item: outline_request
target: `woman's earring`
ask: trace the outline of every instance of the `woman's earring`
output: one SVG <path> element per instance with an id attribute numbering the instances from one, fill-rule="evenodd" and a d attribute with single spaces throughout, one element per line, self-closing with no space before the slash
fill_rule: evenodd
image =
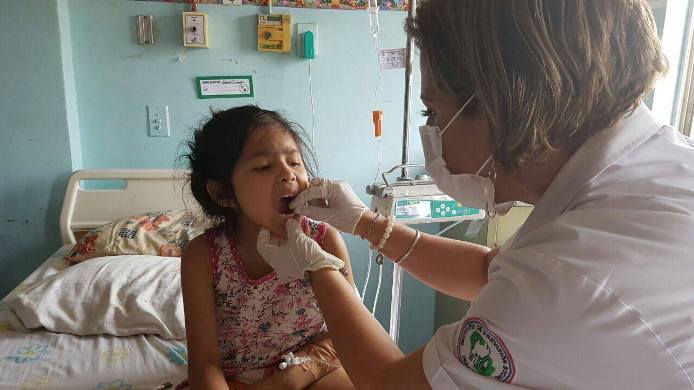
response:
<path id="1" fill-rule="evenodd" d="M 489 218 L 496 218 L 497 215 L 496 210 L 496 204 L 494 200 L 491 206 L 493 207 L 490 207 L 490 202 L 487 200 L 485 208 L 485 212 L 486 211 Z"/>
<path id="2" fill-rule="evenodd" d="M 488 198 L 486 207 L 489 217 L 493 218 L 497 218 L 497 213 L 495 196 L 496 195 L 492 195 L 491 204 Z M 494 194 L 495 192 L 496 173 L 494 156 L 492 155 L 490 163 L 490 169 L 489 178 L 492 184 L 492 193 Z M 492 207 L 490 211 L 490 206 Z"/>

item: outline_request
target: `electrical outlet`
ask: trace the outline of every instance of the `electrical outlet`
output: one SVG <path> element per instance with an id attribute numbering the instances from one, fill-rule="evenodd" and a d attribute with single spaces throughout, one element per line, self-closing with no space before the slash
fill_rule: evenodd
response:
<path id="1" fill-rule="evenodd" d="M 314 47 L 314 56 L 318 52 L 317 45 L 318 29 L 317 24 L 313 23 L 297 23 L 296 41 L 296 45 L 297 55 L 304 58 L 304 33 L 309 32 L 309 31 L 313 33 Z"/>
<path id="2" fill-rule="evenodd" d="M 169 117 L 168 106 L 166 105 L 148 105 L 147 108 L 148 115 L 149 135 L 151 137 L 169 137 L 170 135 Z"/>

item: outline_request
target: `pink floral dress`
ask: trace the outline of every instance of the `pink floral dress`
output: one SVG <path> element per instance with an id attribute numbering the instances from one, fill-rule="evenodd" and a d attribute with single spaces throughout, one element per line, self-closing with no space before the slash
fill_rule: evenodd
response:
<path id="1" fill-rule="evenodd" d="M 209 243 L 215 293 L 216 316 L 220 357 L 220 367 L 228 379 L 234 379 L 246 371 L 267 367 L 279 363 L 283 354 L 295 351 L 321 333 L 327 331 L 324 320 L 320 312 L 308 278 L 281 283 L 274 272 L 258 280 L 252 280 L 246 274 L 242 265 L 236 245 L 228 229 L 219 226 L 208 230 L 204 234 Z M 305 218 L 302 221 L 302 228 L 307 235 L 322 244 L 328 225 Z"/>

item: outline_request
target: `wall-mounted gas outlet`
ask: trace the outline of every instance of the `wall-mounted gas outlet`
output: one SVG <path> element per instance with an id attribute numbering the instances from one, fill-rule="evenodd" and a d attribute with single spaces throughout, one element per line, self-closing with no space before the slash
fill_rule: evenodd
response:
<path id="1" fill-rule="evenodd" d="M 148 115 L 149 133 L 149 137 L 169 137 L 170 135 L 169 117 L 168 106 L 166 105 L 148 105 L 147 108 Z"/>
<path id="2" fill-rule="evenodd" d="M 312 59 L 316 56 L 317 50 L 317 41 L 318 31 L 317 24 L 313 23 L 298 23 L 297 26 L 296 39 L 296 43 L 297 55 L 308 59 Z M 313 48 L 307 47 L 306 42 L 313 42 Z M 309 39 L 306 38 L 310 37 L 305 34 L 309 31 L 313 36 Z M 312 52 L 313 56 L 310 56 Z"/>
<path id="3" fill-rule="evenodd" d="M 209 48 L 208 35 L 208 18 L 206 13 L 198 12 L 183 12 L 182 16 L 183 20 L 183 33 L 184 47 L 201 48 Z"/>

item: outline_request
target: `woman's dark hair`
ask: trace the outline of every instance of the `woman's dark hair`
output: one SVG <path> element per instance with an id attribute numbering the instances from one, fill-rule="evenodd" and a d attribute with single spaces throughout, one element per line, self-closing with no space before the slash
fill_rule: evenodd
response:
<path id="1" fill-rule="evenodd" d="M 199 128 L 195 129 L 190 140 L 186 141 L 187 152 L 180 156 L 189 171 L 188 181 L 192 195 L 202 208 L 207 217 L 216 223 L 235 223 L 236 215 L 233 208 L 220 206 L 207 192 L 207 183 L 211 180 L 218 182 L 221 186 L 218 198 L 237 199 L 231 181 L 231 175 L 242 153 L 245 144 L 253 130 L 260 126 L 272 124 L 279 124 L 291 135 L 298 147 L 309 177 L 315 177 L 316 173 L 315 159 L 310 148 L 302 137 L 303 129 L 298 125 L 289 121 L 277 112 L 262 109 L 254 105 L 247 105 L 220 111 L 211 110 L 211 117 Z"/>

